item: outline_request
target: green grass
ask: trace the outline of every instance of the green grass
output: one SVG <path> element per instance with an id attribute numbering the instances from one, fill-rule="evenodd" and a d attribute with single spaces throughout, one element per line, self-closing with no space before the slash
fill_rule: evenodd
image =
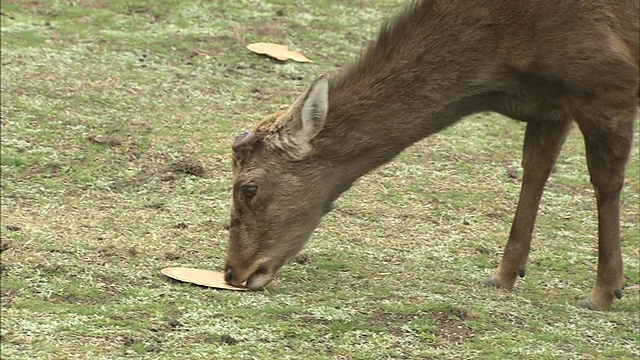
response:
<path id="1" fill-rule="evenodd" d="M 287 264 L 265 291 L 239 293 L 207 289 L 171 281 L 158 274 L 161 268 L 179 265 L 221 270 L 225 256 L 231 179 L 229 155 L 232 138 L 266 114 L 289 104 L 319 72 L 333 74 L 358 57 L 385 17 L 402 8 L 402 1 L 212 1 L 28 1 L 2 1 L 2 96 L 1 357 L 8 359 L 109 359 L 131 357 L 161 359 L 443 359 L 447 358 L 632 359 L 640 356 L 638 238 L 639 169 L 637 148 L 632 155 L 623 196 L 622 222 L 626 283 L 625 297 L 608 312 L 589 312 L 573 305 L 593 287 L 595 276 L 597 219 L 579 131 L 572 132 L 543 198 L 527 275 L 511 292 L 479 285 L 496 267 L 507 237 L 520 186 L 523 124 L 491 114 L 478 114 L 410 148 L 395 161 L 360 180 L 327 216 L 304 252 L 306 260 Z M 312 58 L 314 64 L 280 63 L 249 53 L 244 45 L 261 40 L 286 44 Z"/>

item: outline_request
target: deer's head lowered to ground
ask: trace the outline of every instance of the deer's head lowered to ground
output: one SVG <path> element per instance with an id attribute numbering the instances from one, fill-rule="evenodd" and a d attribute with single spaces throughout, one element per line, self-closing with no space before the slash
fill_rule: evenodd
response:
<path id="1" fill-rule="evenodd" d="M 224 278 L 231 284 L 240 285 L 246 281 L 246 286 L 253 289 L 262 287 L 271 281 L 275 272 L 304 246 L 323 215 L 328 212 L 333 201 L 331 187 L 325 179 L 325 169 L 316 162 L 311 166 L 314 150 L 313 139 L 323 128 L 328 113 L 328 79 L 320 75 L 309 88 L 288 110 L 272 114 L 258 124 L 254 130 L 239 135 L 233 145 L 233 171 L 235 176 L 231 211 L 229 248 Z"/>

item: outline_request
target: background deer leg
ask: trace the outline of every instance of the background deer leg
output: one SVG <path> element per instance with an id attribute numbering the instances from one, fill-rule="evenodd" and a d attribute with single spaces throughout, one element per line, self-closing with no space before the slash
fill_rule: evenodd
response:
<path id="1" fill-rule="evenodd" d="M 594 310 L 607 309 L 611 306 L 615 297 L 622 298 L 623 274 L 623 268 L 620 239 L 620 193 L 624 183 L 625 170 L 633 140 L 634 122 L 637 110 L 633 107 L 632 113 L 616 117 L 604 123 L 581 121 L 579 124 L 584 136 L 586 149 L 587 162 L 597 202 L 598 224 L 598 257 L 597 280 L 596 284 L 590 295 L 577 305 Z"/>
<path id="2" fill-rule="evenodd" d="M 494 275 L 485 281 L 485 285 L 507 288 L 512 288 L 518 276 L 524 277 L 532 237 L 532 233 L 535 222 L 540 201 L 546 181 L 554 166 L 555 162 L 571 126 L 571 121 L 567 119 L 561 121 L 553 120 L 529 122 L 526 127 L 523 151 L 523 182 L 517 208 L 506 247 L 503 254 L 502 260 Z"/>

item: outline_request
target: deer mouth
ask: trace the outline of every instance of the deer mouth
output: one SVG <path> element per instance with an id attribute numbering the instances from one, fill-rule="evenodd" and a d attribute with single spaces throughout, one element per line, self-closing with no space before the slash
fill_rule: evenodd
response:
<path id="1" fill-rule="evenodd" d="M 272 281 L 274 273 L 269 271 L 260 271 L 260 269 L 255 272 L 250 276 L 246 282 L 246 287 L 253 290 L 261 289 Z"/>
<path id="2" fill-rule="evenodd" d="M 252 273 L 247 276 L 239 276 L 239 273 L 230 267 L 225 270 L 225 280 L 228 284 L 239 287 L 246 287 L 252 290 L 257 290 L 262 288 L 272 281 L 274 274 L 274 272 L 265 267 L 261 266 L 256 270 Z"/>

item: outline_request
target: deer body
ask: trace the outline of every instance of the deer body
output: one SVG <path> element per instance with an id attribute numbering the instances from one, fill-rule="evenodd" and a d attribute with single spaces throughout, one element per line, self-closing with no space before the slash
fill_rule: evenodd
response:
<path id="1" fill-rule="evenodd" d="M 519 275 L 524 276 L 538 205 L 547 179 L 572 123 L 576 122 L 584 135 L 589 169 L 598 205 L 599 227 L 599 254 L 597 283 L 592 292 L 580 305 L 593 309 L 606 309 L 621 292 L 623 282 L 619 222 L 619 196 L 631 147 L 638 102 L 638 0 L 497 1 L 427 0 L 416 3 L 382 30 L 377 41 L 356 64 L 331 81 L 320 75 L 287 111 L 271 115 L 234 143 L 234 190 L 226 274 L 227 282 L 259 288 L 267 284 L 283 263 L 303 247 L 322 216 L 330 210 L 332 202 L 358 178 L 390 160 L 412 144 L 455 123 L 466 115 L 481 111 L 494 111 L 527 123 L 523 155 L 524 176 L 520 198 L 503 258 L 494 276 L 485 283 L 511 289 Z"/>

